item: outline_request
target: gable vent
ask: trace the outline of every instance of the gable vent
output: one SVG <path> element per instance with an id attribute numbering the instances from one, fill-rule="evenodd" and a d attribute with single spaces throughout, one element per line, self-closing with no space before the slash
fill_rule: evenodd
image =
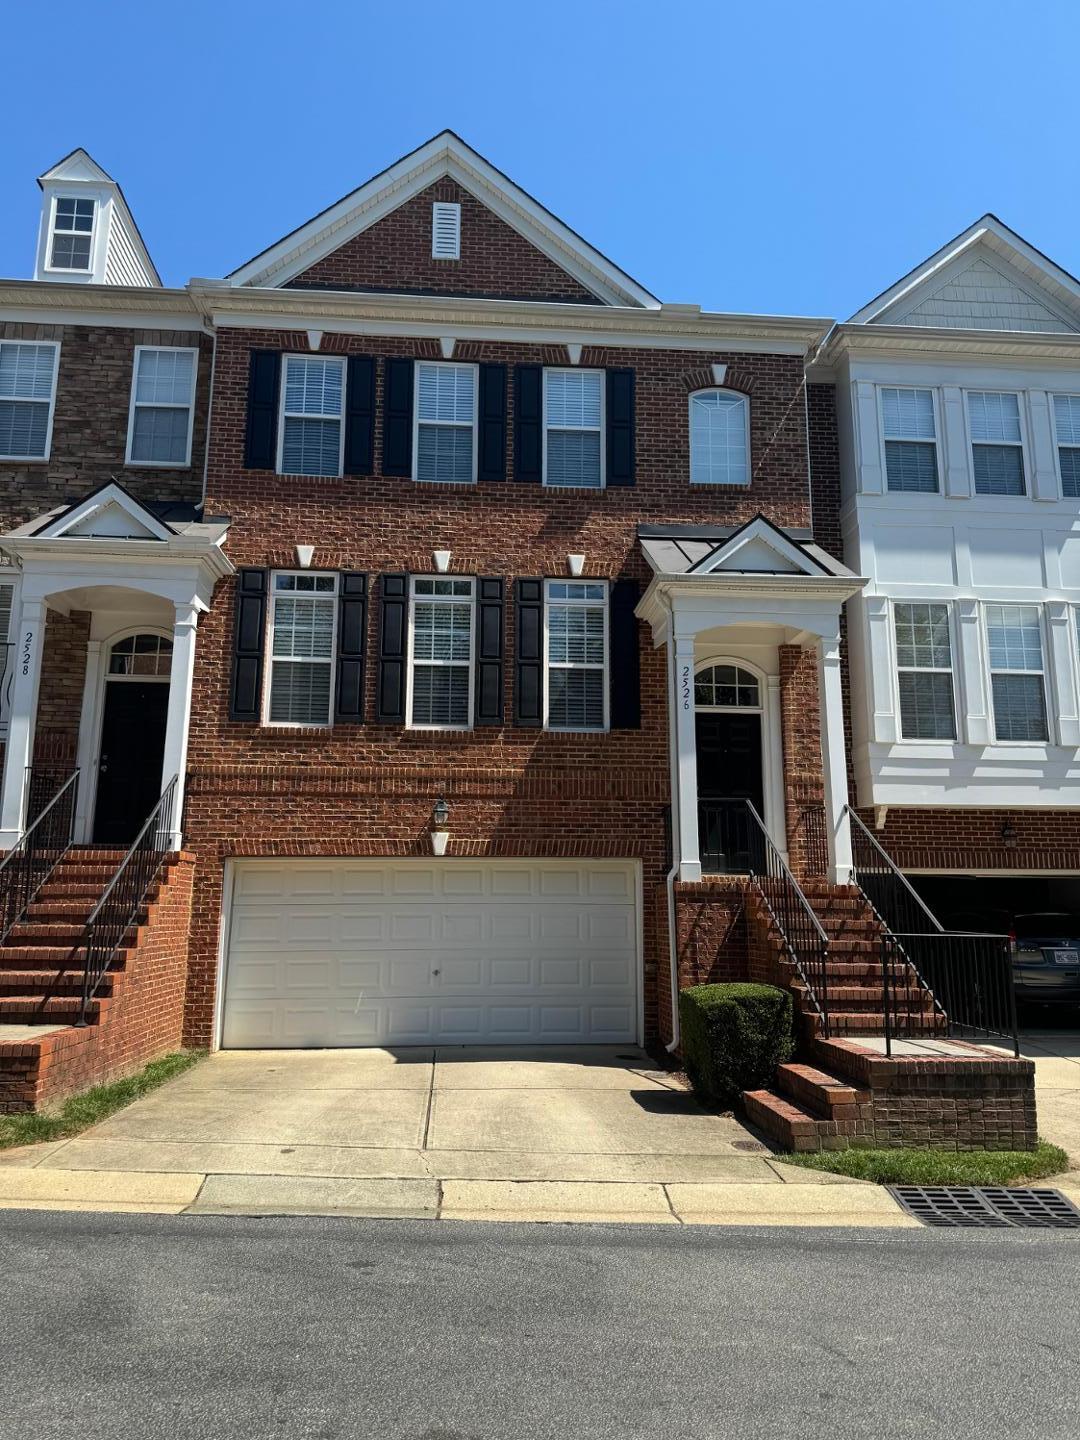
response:
<path id="1" fill-rule="evenodd" d="M 435 202 L 432 208 L 432 257 L 443 259 L 460 259 L 461 206 L 457 203 Z"/>

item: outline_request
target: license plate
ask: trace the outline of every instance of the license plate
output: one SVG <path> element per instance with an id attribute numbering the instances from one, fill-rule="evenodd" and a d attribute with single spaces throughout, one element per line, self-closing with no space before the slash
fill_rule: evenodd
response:
<path id="1" fill-rule="evenodd" d="M 1054 964 L 1075 966 L 1080 964 L 1080 951 L 1073 949 L 1055 949 L 1052 953 Z"/>

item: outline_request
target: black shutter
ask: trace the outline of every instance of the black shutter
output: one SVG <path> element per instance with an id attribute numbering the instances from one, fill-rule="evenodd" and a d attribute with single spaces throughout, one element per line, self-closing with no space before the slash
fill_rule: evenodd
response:
<path id="1" fill-rule="evenodd" d="M 606 485 L 610 487 L 634 486 L 635 482 L 635 372 L 631 369 L 608 369 L 606 373 L 607 396 L 606 410 L 607 448 Z"/>
<path id="2" fill-rule="evenodd" d="M 479 578 L 478 583 L 475 720 L 475 725 L 501 725 L 503 721 L 503 637 L 504 583 L 501 578 Z"/>
<path id="3" fill-rule="evenodd" d="M 506 366 L 499 364 L 481 364 L 479 368 L 479 388 L 478 481 L 503 481 L 506 477 Z"/>
<path id="4" fill-rule="evenodd" d="M 542 391 L 543 377 L 542 366 L 518 365 L 515 369 L 515 481 L 540 482 L 542 478 Z"/>
<path id="5" fill-rule="evenodd" d="M 344 469 L 346 475 L 372 475 L 374 461 L 375 361 L 371 356 L 355 355 L 349 357 L 347 367 Z"/>
<path id="6" fill-rule="evenodd" d="M 367 575 L 359 572 L 342 572 L 339 578 L 340 589 L 335 702 L 335 723 L 361 724 L 364 719 L 364 662 L 367 604 Z"/>
<path id="7" fill-rule="evenodd" d="M 268 572 L 264 569 L 242 568 L 237 576 L 233 660 L 230 694 L 230 720 L 259 722 L 260 713 L 268 583 Z"/>
<path id="8" fill-rule="evenodd" d="M 620 580 L 613 584 L 610 595 L 609 626 L 610 722 L 612 729 L 637 729 L 641 728 L 640 656 L 637 618 L 634 612 L 640 596 L 638 581 Z"/>
<path id="9" fill-rule="evenodd" d="M 515 723 L 522 726 L 541 726 L 543 721 L 543 581 L 539 579 L 519 579 L 516 585 Z"/>
<path id="10" fill-rule="evenodd" d="M 408 576 L 403 573 L 387 573 L 380 578 L 380 644 L 376 716 L 378 721 L 386 723 L 405 723 L 405 677 L 407 632 Z"/>
<path id="11" fill-rule="evenodd" d="M 410 476 L 412 472 L 413 382 L 414 362 L 410 359 L 386 359 L 384 369 L 384 412 L 382 473 L 388 476 Z"/>
<path id="12" fill-rule="evenodd" d="M 276 469 L 277 427 L 281 357 L 279 352 L 263 351 L 252 351 L 250 355 L 244 466 L 249 469 Z"/>

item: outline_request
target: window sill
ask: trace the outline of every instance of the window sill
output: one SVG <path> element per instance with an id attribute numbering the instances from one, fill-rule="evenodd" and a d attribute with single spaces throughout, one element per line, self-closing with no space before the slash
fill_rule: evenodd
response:
<path id="1" fill-rule="evenodd" d="M 583 486 L 561 485 L 544 480 L 541 488 L 575 494 L 592 494 L 603 493 L 608 487 L 604 484 Z"/>
<path id="2" fill-rule="evenodd" d="M 163 469 L 182 470 L 192 468 L 190 459 L 184 462 L 166 461 L 135 461 L 125 459 L 125 469 L 140 470 L 154 470 Z"/>

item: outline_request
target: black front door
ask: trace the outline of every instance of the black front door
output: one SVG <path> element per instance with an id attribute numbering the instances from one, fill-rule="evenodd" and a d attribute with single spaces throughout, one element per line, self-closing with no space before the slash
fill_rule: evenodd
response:
<path id="1" fill-rule="evenodd" d="M 109 845 L 129 845 L 138 833 L 160 796 L 169 689 L 169 684 L 131 681 L 106 682 L 93 841 Z"/>
<path id="2" fill-rule="evenodd" d="M 756 831 L 744 802 L 750 800 L 761 817 L 764 810 L 761 741 L 761 717 L 757 712 L 701 712 L 696 714 L 696 731 L 699 813 L 699 843 L 703 870 L 714 872 L 742 872 L 749 869 Z"/>

